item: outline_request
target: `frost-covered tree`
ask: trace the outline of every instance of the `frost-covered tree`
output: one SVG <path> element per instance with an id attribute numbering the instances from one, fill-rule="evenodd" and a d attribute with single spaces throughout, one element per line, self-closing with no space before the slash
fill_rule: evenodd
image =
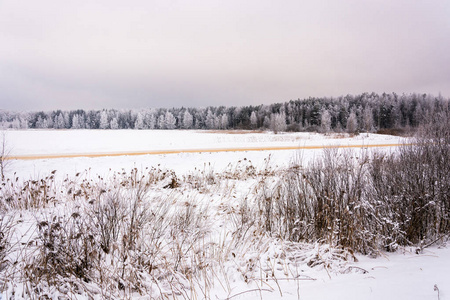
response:
<path id="1" fill-rule="evenodd" d="M 75 129 L 79 129 L 83 127 L 81 127 L 80 116 L 78 114 L 74 114 L 72 117 L 72 127 L 70 128 Z"/>
<path id="2" fill-rule="evenodd" d="M 109 128 L 110 125 L 108 119 L 108 115 L 106 110 L 102 110 L 100 114 L 100 121 L 99 128 L 101 129 L 105 129 Z M 117 120 L 116 121 L 117 123 Z"/>
<path id="3" fill-rule="evenodd" d="M 328 110 L 324 109 L 321 114 L 321 128 L 322 132 L 326 133 L 330 132 L 331 128 L 331 115 Z"/>
<path id="4" fill-rule="evenodd" d="M 142 114 L 142 112 L 138 112 L 136 118 L 136 120 L 134 126 L 135 129 L 144 129 L 144 118 Z"/>
<path id="5" fill-rule="evenodd" d="M 175 129 L 176 127 L 176 119 L 172 113 L 168 111 L 167 111 L 165 115 L 165 128 L 168 129 Z"/>
<path id="6" fill-rule="evenodd" d="M 25 129 L 29 128 L 29 123 L 27 118 L 25 117 L 20 117 L 20 128 Z"/>
<path id="7" fill-rule="evenodd" d="M 110 123 L 110 128 L 113 129 L 119 129 L 119 125 L 118 121 L 116 117 L 113 117 Z"/>
<path id="8" fill-rule="evenodd" d="M 229 119 L 227 114 L 225 113 L 221 116 L 220 121 L 220 128 L 223 129 L 227 129 L 229 125 Z"/>
<path id="9" fill-rule="evenodd" d="M 186 129 L 191 129 L 193 126 L 193 118 L 192 114 L 190 114 L 188 110 L 185 110 L 184 114 L 183 115 L 183 128 Z"/>
<path id="10" fill-rule="evenodd" d="M 64 120 L 64 128 L 69 128 L 70 124 L 70 117 L 69 112 L 65 111 L 63 114 Z"/>
<path id="11" fill-rule="evenodd" d="M 10 125 L 12 127 L 10 128 L 16 129 L 20 129 L 20 122 L 19 118 L 15 117 L 17 118 L 14 118 Z"/>
<path id="12" fill-rule="evenodd" d="M 205 121 L 206 129 L 213 129 L 215 128 L 215 124 L 214 115 L 210 109 L 208 109 L 207 112 Z"/>
<path id="13" fill-rule="evenodd" d="M 90 129 L 91 129 L 91 123 L 92 123 L 90 118 L 92 117 L 88 114 L 86 115 L 85 116 L 85 121 L 83 125 L 83 128 Z"/>
<path id="14" fill-rule="evenodd" d="M 154 111 L 148 111 L 150 112 L 146 112 L 145 117 L 145 124 L 146 128 L 151 129 L 155 129 L 156 125 L 156 117 Z"/>
<path id="15" fill-rule="evenodd" d="M 269 117 L 270 116 L 265 116 L 264 118 L 263 127 L 269 129 L 271 128 L 271 121 Z"/>
<path id="16" fill-rule="evenodd" d="M 36 129 L 37 128 L 41 128 L 44 129 L 49 128 L 48 124 L 48 120 L 44 117 L 40 116 L 38 116 L 38 118 L 35 124 Z"/>
<path id="17" fill-rule="evenodd" d="M 157 124 L 158 129 L 166 129 L 165 115 L 163 114 L 161 114 L 158 118 L 157 123 L 158 125 Z"/>
<path id="18" fill-rule="evenodd" d="M 220 127 L 221 121 L 220 117 L 216 115 L 214 117 L 214 129 L 218 129 Z"/>
<path id="19" fill-rule="evenodd" d="M 347 120 L 347 124 L 346 128 L 348 133 L 352 134 L 356 133 L 357 129 L 357 119 L 356 115 L 354 111 L 352 111 L 349 116 Z"/>
<path id="20" fill-rule="evenodd" d="M 373 116 L 372 109 L 371 109 L 367 106 L 368 107 L 364 108 L 363 115 L 363 121 L 364 129 L 367 133 L 371 131 L 372 131 L 374 120 L 373 121 Z"/>
<path id="21" fill-rule="evenodd" d="M 276 133 L 280 131 L 286 131 L 287 127 L 286 121 L 286 117 L 284 111 L 280 112 L 282 113 L 278 113 L 272 114 L 271 119 L 271 130 L 275 132 Z"/>
<path id="22" fill-rule="evenodd" d="M 252 111 L 250 118 L 250 122 L 252 129 L 258 128 L 257 127 L 257 123 L 258 121 L 257 116 L 255 111 Z"/>
<path id="23" fill-rule="evenodd" d="M 66 124 L 65 122 L 64 115 L 61 113 L 60 113 L 56 116 L 54 124 L 54 128 L 58 129 L 62 129 L 66 128 Z"/>

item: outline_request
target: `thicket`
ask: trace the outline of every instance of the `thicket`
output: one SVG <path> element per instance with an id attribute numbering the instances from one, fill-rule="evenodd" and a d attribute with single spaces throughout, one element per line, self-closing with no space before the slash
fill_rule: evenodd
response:
<path id="1" fill-rule="evenodd" d="M 258 200 L 260 226 L 268 233 L 292 241 L 322 242 L 349 248 L 367 254 L 376 253 L 380 250 L 394 251 L 399 246 L 416 245 L 420 248 L 430 244 L 450 233 L 450 117 L 447 111 L 435 115 L 428 125 L 423 126 L 417 136 L 397 151 L 390 154 L 371 154 L 366 151 L 355 153 L 348 150 L 326 149 L 323 156 L 307 166 L 302 165 L 301 159 L 284 173 L 276 185 L 267 188 L 262 180 Z"/>
<path id="2" fill-rule="evenodd" d="M 79 179 L 65 180 L 61 185 L 56 183 L 53 175 L 39 180 L 21 182 L 17 180 L 6 180 L 1 187 L 0 218 L 0 291 L 8 290 L 8 295 L 15 299 L 44 299 L 82 294 L 88 297 L 100 297 L 104 299 L 128 298 L 132 295 L 148 295 L 152 298 L 177 297 L 190 299 L 195 287 L 199 285 L 198 280 L 202 280 L 202 268 L 208 269 L 210 255 L 206 255 L 208 239 L 204 237 L 208 231 L 206 221 L 207 207 L 192 201 L 175 201 L 176 196 L 170 197 L 157 192 L 152 195 L 151 190 L 172 189 L 166 183 L 176 179 L 173 173 L 152 168 L 143 173 L 134 168 L 131 173 L 117 173 L 107 181 L 100 177 L 96 180 Z M 23 214 L 27 215 L 25 222 L 30 223 L 25 233 L 16 231 L 24 221 Z"/>

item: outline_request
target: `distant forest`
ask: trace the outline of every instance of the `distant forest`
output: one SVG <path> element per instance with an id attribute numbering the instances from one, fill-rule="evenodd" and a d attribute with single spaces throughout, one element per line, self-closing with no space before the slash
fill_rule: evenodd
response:
<path id="1" fill-rule="evenodd" d="M 268 105 L 232 107 L 225 106 L 200 108 L 182 108 L 158 109 L 152 108 L 137 110 L 116 110 L 118 109 L 57 111 L 22 112 L 0 111 L 0 127 L 5 128 L 21 129 L 32 128 L 77 129 L 214 129 L 218 130 L 235 129 L 257 129 L 279 131 L 289 131 L 348 132 L 352 133 L 382 131 L 387 129 L 401 131 L 414 128 L 423 123 L 429 121 L 431 116 L 437 113 L 449 110 L 449 99 L 441 96 L 436 97 L 428 94 L 406 94 L 398 95 L 394 93 L 388 94 L 364 93 L 359 95 L 349 95 L 340 97 L 306 98 Z"/>

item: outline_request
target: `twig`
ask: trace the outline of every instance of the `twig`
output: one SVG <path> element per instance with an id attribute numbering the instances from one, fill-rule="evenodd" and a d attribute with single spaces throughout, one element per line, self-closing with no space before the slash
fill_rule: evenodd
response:
<path id="1" fill-rule="evenodd" d="M 318 279 L 307 276 L 304 276 L 306 277 L 302 277 L 284 278 L 274 278 L 256 279 L 257 280 L 270 280 L 281 281 L 283 280 L 288 281 L 292 280 L 293 282 L 294 280 L 297 281 L 309 280 L 314 281 Z"/>
<path id="2" fill-rule="evenodd" d="M 241 295 L 246 293 L 255 292 L 259 292 L 264 291 L 269 292 L 273 292 L 272 290 L 266 289 L 251 289 L 253 290 L 249 290 L 241 292 L 226 298 L 223 300 L 228 300 Z M 215 297 L 218 299 L 220 299 L 217 296 Z"/>
<path id="3" fill-rule="evenodd" d="M 329 272 L 327 267 L 326 266 L 325 264 L 324 267 L 329 277 L 330 280 L 331 278 L 331 276 Z"/>
<path id="4" fill-rule="evenodd" d="M 434 291 L 437 291 L 438 295 L 438 300 L 440 300 L 440 292 L 438 287 L 436 283 L 434 286 Z"/>
<path id="5" fill-rule="evenodd" d="M 439 237 L 433 241 L 422 247 L 422 249 L 424 249 L 428 247 L 429 247 L 434 244 L 441 239 L 442 239 L 443 236 Z"/>

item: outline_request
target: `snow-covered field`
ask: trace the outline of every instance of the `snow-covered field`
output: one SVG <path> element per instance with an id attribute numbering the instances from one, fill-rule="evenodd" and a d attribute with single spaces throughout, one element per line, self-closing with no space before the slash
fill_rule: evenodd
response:
<path id="1" fill-rule="evenodd" d="M 250 148 L 255 147 L 290 146 L 356 145 L 397 143 L 402 140 L 398 137 L 372 134 L 362 134 L 352 138 L 345 135 L 323 135 L 315 133 L 284 133 L 274 134 L 270 132 L 232 131 L 225 132 L 215 131 L 161 130 L 30 130 L 20 131 L 7 131 L 7 138 L 13 151 L 12 155 L 35 154 L 49 154 L 111 152 L 144 151 L 159 150 L 190 149 Z"/>
<path id="2" fill-rule="evenodd" d="M 407 140 L 389 135 L 363 134 L 351 138 L 344 135 L 323 135 L 315 133 L 285 133 L 275 134 L 268 132 L 261 133 L 243 132 L 231 134 L 218 132 L 174 130 L 170 131 L 158 130 L 27 130 L 23 131 L 7 131 L 6 136 L 11 156 L 57 154 L 122 153 L 145 152 L 171 150 L 236 149 L 340 145 L 338 146 L 359 145 L 399 144 Z M 195 168 L 203 168 L 205 164 L 211 165 L 217 171 L 221 171 L 231 164 L 245 158 L 251 160 L 255 167 L 265 167 L 265 159 L 270 156 L 273 164 L 282 167 L 287 167 L 297 155 L 300 150 L 284 150 L 280 151 L 212 152 L 193 153 L 185 152 L 176 154 L 135 156 L 131 155 L 92 158 L 86 157 L 32 160 L 14 160 L 12 169 L 22 178 L 41 176 L 45 175 L 53 170 L 57 170 L 59 175 L 88 171 L 97 174 L 104 174 L 110 171 L 128 170 L 135 167 L 160 166 L 183 174 Z M 302 158 L 307 160 L 320 154 L 321 150 L 301 150 Z M 377 148 L 382 151 L 392 151 L 391 147 Z"/>
<path id="3" fill-rule="evenodd" d="M 415 247 L 401 248 L 395 253 L 383 253 L 376 258 L 331 249 L 328 245 L 295 244 L 262 236 L 249 237 L 236 245 L 236 249 L 226 249 L 235 238 L 228 230 L 236 230 L 231 223 L 233 213 L 241 208 L 243 199 L 250 197 L 264 176 L 259 173 L 269 170 L 275 175 L 299 159 L 306 163 L 322 155 L 322 149 L 219 152 L 184 152 L 172 154 L 83 157 L 87 153 L 125 153 L 164 150 L 245 149 L 296 146 L 359 145 L 363 148 L 368 145 L 381 145 L 402 143 L 407 141 L 398 137 L 372 134 L 353 137 L 338 135 L 324 135 L 313 133 L 229 133 L 194 131 L 81 130 L 30 130 L 6 132 L 7 145 L 11 151 L 9 156 L 53 154 L 79 154 L 79 157 L 26 160 L 11 160 L 6 171 L 8 177 L 22 180 L 39 179 L 49 176 L 55 169 L 52 185 L 63 186 L 65 181 L 91 182 L 96 178 L 113 181 L 119 173 L 132 174 L 133 167 L 142 170 L 154 168 L 162 172 L 173 171 L 179 181 L 179 187 L 169 194 L 185 204 L 193 199 L 196 206 L 207 207 L 210 218 L 205 221 L 213 235 L 207 238 L 209 243 L 223 243 L 221 253 L 210 256 L 221 258 L 213 278 L 199 276 L 205 283 L 190 283 L 196 287 L 196 293 L 168 293 L 164 297 L 164 285 L 152 294 L 127 294 L 136 299 L 162 298 L 199 299 L 389 299 L 450 299 L 450 249 L 441 241 L 417 254 Z M 0 299 L 27 299 L 26 285 L 9 280 L 14 275 L 0 279 L 0 286 L 3 290 Z M 25 227 L 39 218 L 40 213 L 34 210 L 20 214 L 22 237 L 32 235 Z M 395 146 L 365 149 L 353 149 L 356 155 L 362 151 L 395 152 Z M 167 191 L 162 187 L 171 181 L 165 181 L 154 186 L 151 194 L 162 195 Z M 71 293 L 70 299 L 89 299 L 88 292 Z M 66 204 L 57 203 L 53 205 L 63 216 L 65 209 L 71 211 Z M 105 290 L 89 294 L 95 299 L 105 298 Z M 63 294 L 52 290 L 54 299 Z M 180 279 L 182 286 L 190 284 Z M 53 209 L 47 206 L 46 213 Z M 207 185 L 199 188 L 198 183 Z M 213 174 L 231 174 L 221 176 Z M 90 291 L 97 289 L 91 286 Z"/>

